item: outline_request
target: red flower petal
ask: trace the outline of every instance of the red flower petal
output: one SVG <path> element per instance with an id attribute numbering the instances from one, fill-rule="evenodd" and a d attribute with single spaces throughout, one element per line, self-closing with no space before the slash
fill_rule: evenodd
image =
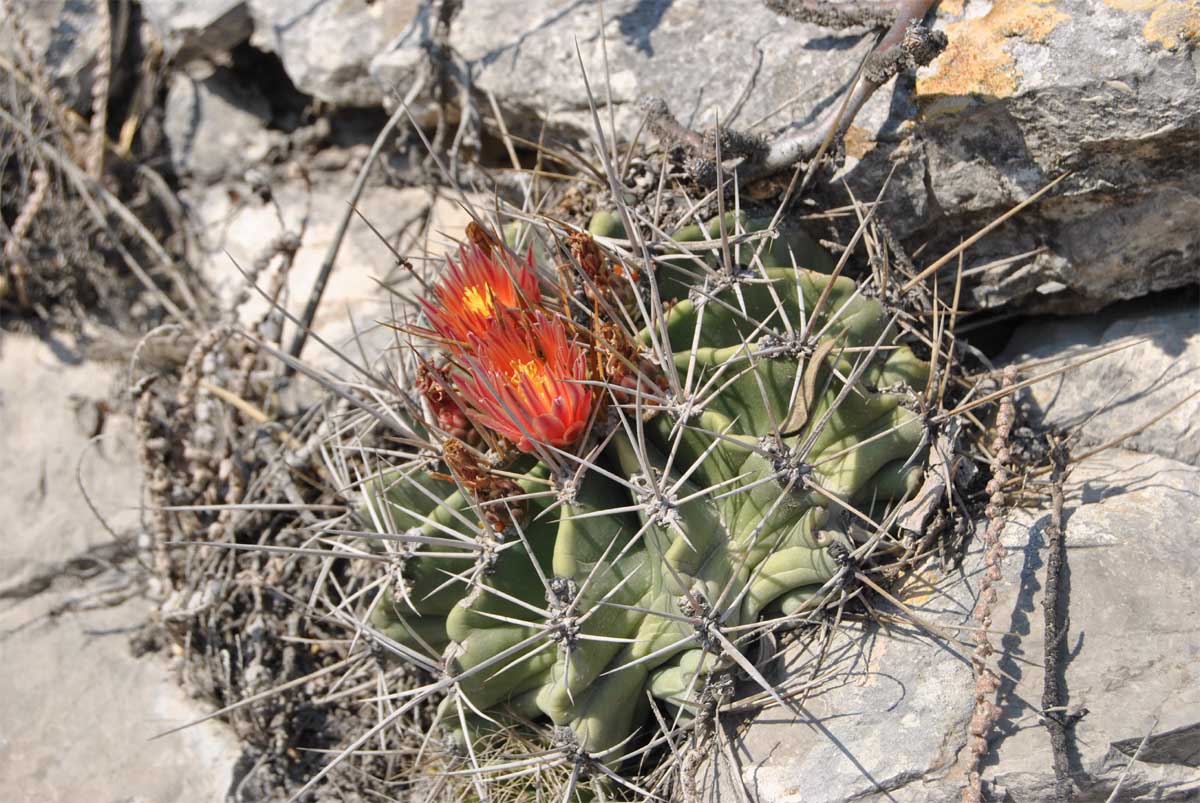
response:
<path id="1" fill-rule="evenodd" d="M 507 252 L 498 249 L 489 254 L 473 244 L 460 247 L 457 261 L 447 258 L 447 277 L 432 289 L 432 299 L 421 299 L 420 303 L 432 328 L 426 334 L 439 336 L 461 349 L 472 338 L 485 336 L 494 323 L 512 311 L 539 304 L 541 300 L 531 248 L 523 264 Z"/>
<path id="2" fill-rule="evenodd" d="M 579 382 L 588 378 L 586 361 L 582 349 L 569 341 L 565 327 L 560 321 L 548 319 L 540 313 L 522 318 L 498 319 L 485 337 L 469 336 L 470 352 L 463 354 L 464 361 L 474 370 L 474 375 L 459 374 L 457 384 L 478 422 L 511 440 L 523 451 L 534 451 L 534 442 L 563 448 L 571 445 L 583 435 L 592 409 L 593 395 L 591 389 Z"/>

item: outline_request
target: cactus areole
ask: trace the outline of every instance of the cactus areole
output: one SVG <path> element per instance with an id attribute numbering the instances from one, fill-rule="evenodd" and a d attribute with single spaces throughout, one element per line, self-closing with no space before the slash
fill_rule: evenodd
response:
<path id="1" fill-rule="evenodd" d="M 745 669 L 755 622 L 789 616 L 799 623 L 841 594 L 864 543 L 886 531 L 886 514 L 922 481 L 928 432 L 918 406 L 930 369 L 910 351 L 884 307 L 853 281 L 800 267 L 743 241 L 732 255 L 686 247 L 712 234 L 696 227 L 675 233 L 681 250 L 652 268 L 620 269 L 588 233 L 573 233 L 557 273 L 484 237 L 463 248 L 422 303 L 425 322 L 409 330 L 430 343 L 432 355 L 421 357 L 424 421 L 410 423 L 437 448 L 405 465 L 390 465 L 365 481 L 358 516 L 374 532 L 406 536 L 387 587 L 374 604 L 370 624 L 401 653 L 420 655 L 443 668 L 455 691 L 442 705 L 443 722 L 459 737 L 521 721 L 548 721 L 590 756 L 610 764 L 653 729 L 651 712 L 680 722 L 712 700 L 713 679 Z M 611 217 L 592 226 L 595 234 L 612 233 Z"/>

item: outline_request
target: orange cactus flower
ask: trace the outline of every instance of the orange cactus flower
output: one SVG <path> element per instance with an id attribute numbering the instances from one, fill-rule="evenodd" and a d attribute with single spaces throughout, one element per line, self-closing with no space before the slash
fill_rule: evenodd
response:
<path id="1" fill-rule="evenodd" d="M 463 358 L 474 375 L 461 374 L 455 380 L 464 399 L 474 412 L 477 422 L 511 440 L 523 452 L 533 452 L 535 442 L 563 448 L 575 443 L 584 433 L 593 405 L 593 390 L 581 381 L 589 378 L 586 355 L 581 347 L 569 341 L 565 325 L 538 312 L 525 318 L 504 320 L 490 330 L 485 338 L 471 336 L 471 353 Z"/>
<path id="2" fill-rule="evenodd" d="M 432 332 L 461 348 L 469 343 L 472 336 L 483 337 L 495 321 L 510 311 L 538 305 L 541 299 L 531 249 L 523 264 L 498 247 L 489 254 L 473 243 L 460 247 L 458 259 L 447 258 L 448 276 L 434 288 L 432 300 L 421 299 L 421 304 L 432 327 Z"/>

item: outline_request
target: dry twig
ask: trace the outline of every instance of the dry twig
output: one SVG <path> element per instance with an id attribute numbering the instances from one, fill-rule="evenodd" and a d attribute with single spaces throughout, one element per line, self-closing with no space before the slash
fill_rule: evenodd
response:
<path id="1" fill-rule="evenodd" d="M 1069 594 L 1067 588 L 1067 557 L 1063 527 L 1064 483 L 1070 461 L 1067 445 L 1051 437 L 1050 455 L 1053 466 L 1051 477 L 1051 519 L 1045 530 L 1047 551 L 1046 574 L 1043 601 L 1044 629 L 1043 633 L 1044 663 L 1043 693 L 1041 703 L 1043 721 L 1050 735 L 1056 799 L 1061 803 L 1070 803 L 1074 793 L 1071 760 L 1074 725 L 1087 711 L 1068 713 L 1064 658 L 1064 650 L 1069 627 Z"/>
<path id="2" fill-rule="evenodd" d="M 989 665 L 989 659 L 994 652 L 989 633 L 992 621 L 992 606 L 996 598 L 995 584 L 1002 579 L 1000 564 L 1006 552 L 999 538 L 1007 520 L 1003 487 L 1007 479 L 1010 456 L 1009 438 L 1015 418 L 1015 412 L 1012 394 L 1017 375 L 1016 369 L 1010 367 L 1003 375 L 1001 389 L 1010 391 L 1001 398 L 995 426 L 995 436 L 991 446 L 993 474 L 987 486 L 989 500 L 986 512 L 989 521 L 983 535 L 984 561 L 985 569 L 980 583 L 979 596 L 973 615 L 979 626 L 975 634 L 976 647 L 972 656 L 972 665 L 975 676 L 975 711 L 969 723 L 967 782 L 962 795 L 963 803 L 982 803 L 982 782 L 979 764 L 988 751 L 988 737 L 1001 711 L 993 700 L 1000 683 L 998 677 Z"/>

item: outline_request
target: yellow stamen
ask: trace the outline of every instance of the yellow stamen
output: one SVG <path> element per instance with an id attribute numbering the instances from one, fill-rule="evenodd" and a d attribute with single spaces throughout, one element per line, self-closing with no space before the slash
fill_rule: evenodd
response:
<path id="1" fill-rule="evenodd" d="M 471 312 L 487 317 L 492 317 L 494 310 L 494 305 L 490 288 L 483 284 L 467 287 L 463 294 L 463 305 Z"/>
<path id="2" fill-rule="evenodd" d="M 521 384 L 523 378 L 527 378 L 536 386 L 543 386 L 549 383 L 545 365 L 539 361 L 535 360 L 520 361 L 514 360 L 510 362 L 509 382 L 514 388 L 518 388 Z"/>

